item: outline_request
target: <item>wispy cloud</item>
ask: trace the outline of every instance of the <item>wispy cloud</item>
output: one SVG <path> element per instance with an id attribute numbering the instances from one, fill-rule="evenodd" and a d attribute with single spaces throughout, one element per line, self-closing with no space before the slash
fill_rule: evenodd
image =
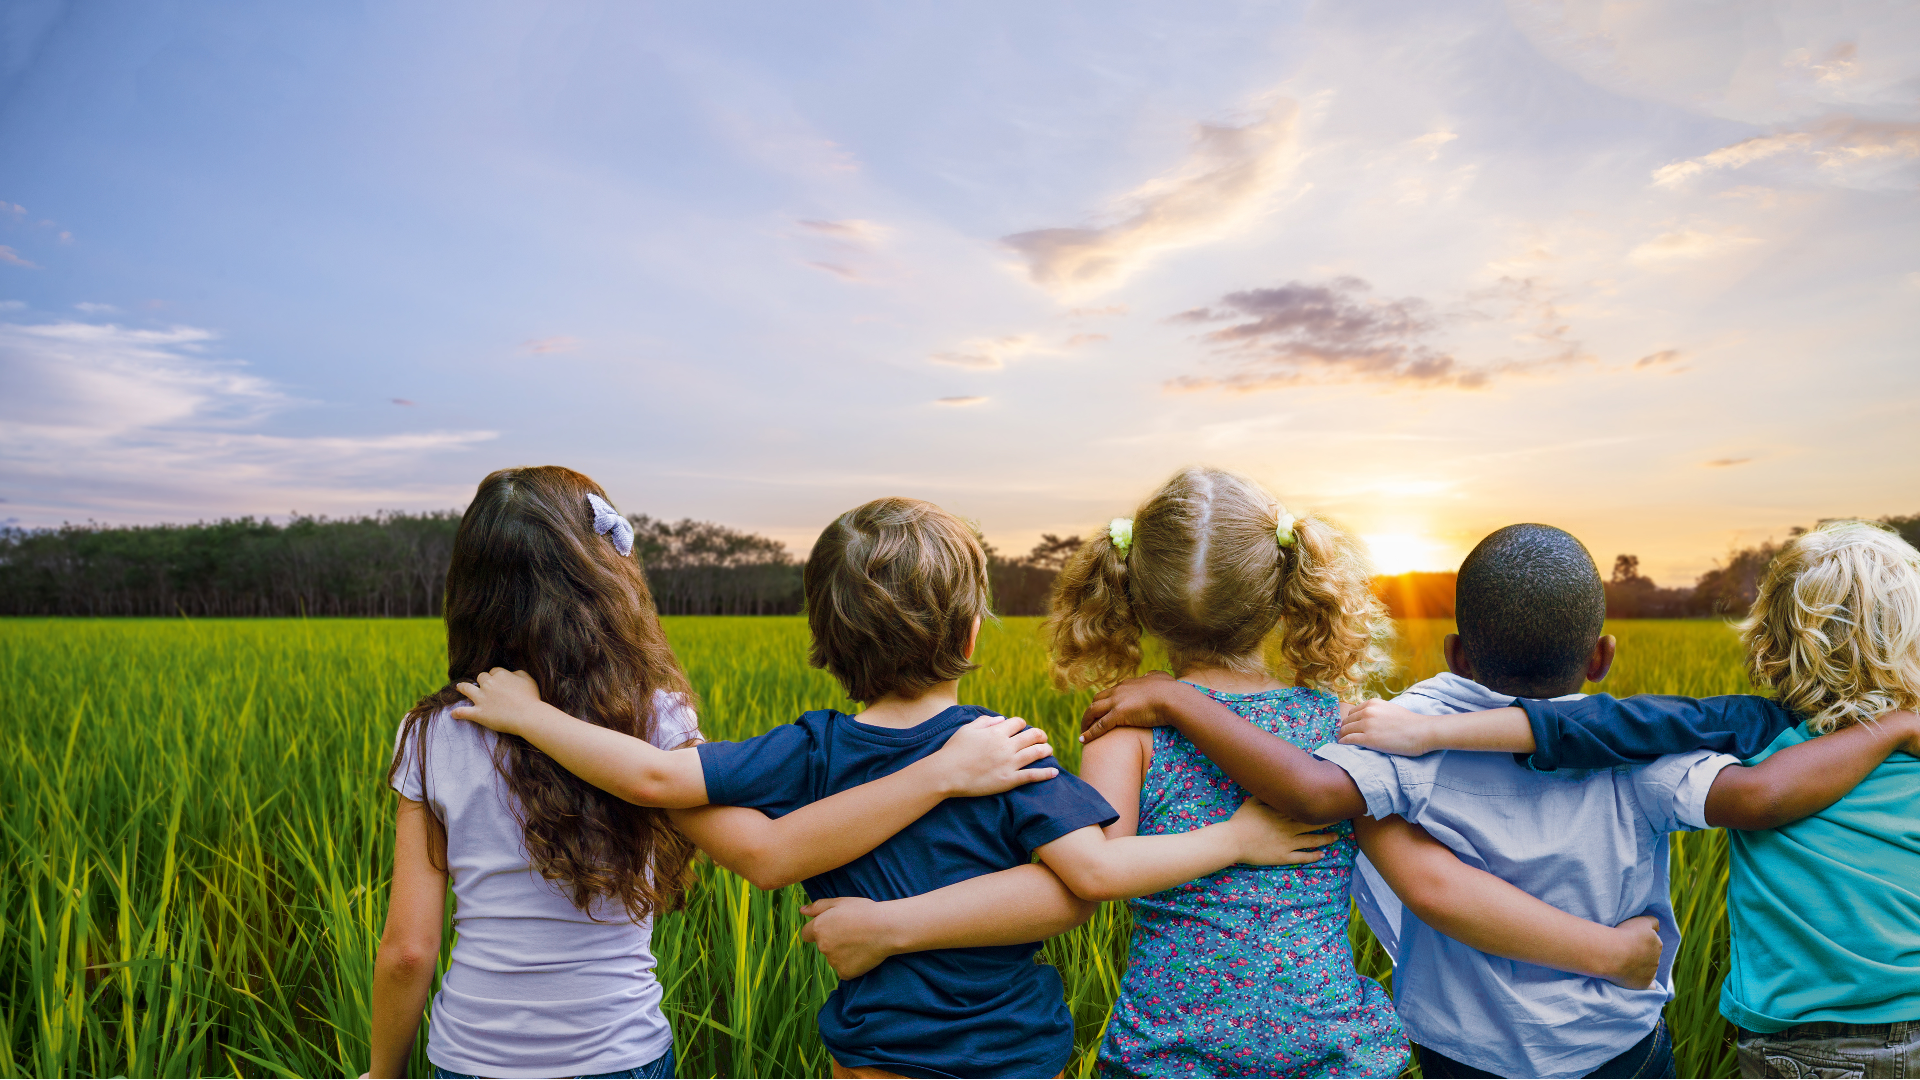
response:
<path id="1" fill-rule="evenodd" d="M 1234 370 L 1223 376 L 1185 376 L 1172 381 L 1169 388 L 1186 390 L 1214 388 L 1249 391 L 1313 381 L 1360 381 L 1435 386 L 1479 387 L 1487 382 L 1487 373 L 1469 369 L 1431 342 L 1440 322 L 1428 303 L 1418 298 L 1385 299 L 1369 296 L 1370 286 L 1359 278 L 1343 277 L 1321 285 L 1293 282 L 1283 286 L 1227 294 L 1216 307 L 1192 308 L 1169 319 L 1177 324 L 1231 323 L 1203 334 L 1201 340 L 1218 348 Z"/>
<path id="2" fill-rule="evenodd" d="M 871 221 L 856 219 L 837 220 L 815 219 L 804 219 L 797 222 L 801 227 L 811 233 L 838 241 L 870 245 L 879 243 L 891 232 L 888 228 Z"/>
<path id="3" fill-rule="evenodd" d="M 1640 357 L 1632 366 L 1638 370 L 1673 364 L 1683 356 L 1679 350 L 1671 349 L 1665 349 Z"/>
<path id="4" fill-rule="evenodd" d="M 1915 178 L 1909 166 L 1920 159 L 1920 123 L 1864 120 L 1850 115 L 1833 115 L 1804 129 L 1786 130 L 1745 139 L 1700 156 L 1663 166 L 1651 175 L 1655 186 L 1677 188 L 1709 172 L 1742 170 L 1761 162 L 1788 173 L 1789 178 L 1812 179 L 1853 187 L 1910 186 Z"/>
<path id="5" fill-rule="evenodd" d="M 111 314 L 116 313 L 120 310 L 114 305 L 106 303 L 90 302 L 79 302 L 72 305 L 75 309 L 87 314 Z"/>
<path id="6" fill-rule="evenodd" d="M 1076 318 L 1110 316 L 1123 316 L 1129 313 L 1129 306 L 1124 303 L 1104 306 L 1094 307 L 1076 307 L 1069 310 L 1068 316 Z"/>
<path id="7" fill-rule="evenodd" d="M 818 261 L 808 261 L 806 265 L 834 275 L 845 280 L 856 281 L 863 280 L 861 275 L 855 270 L 843 265 Z"/>
<path id="8" fill-rule="evenodd" d="M 519 347 L 533 354 L 548 354 L 568 352 L 574 350 L 582 343 L 581 339 L 566 335 L 559 335 L 550 337 L 526 340 Z"/>
<path id="9" fill-rule="evenodd" d="M 1023 259 L 1032 282 L 1048 290 L 1068 294 L 1107 287 L 1123 280 L 1157 251 L 1194 245 L 1216 238 L 1261 208 L 1291 174 L 1297 154 L 1297 105 L 1288 99 L 1275 103 L 1261 118 L 1240 127 L 1200 125 L 1188 162 L 1171 174 L 1145 183 L 1121 199 L 1113 221 L 1102 226 L 1047 228 L 1009 235 L 1001 241 Z"/>
<path id="10" fill-rule="evenodd" d="M 938 398 L 936 404 L 947 406 L 968 406 L 980 404 L 989 400 L 987 396 L 969 395 L 951 396 Z"/>
<path id="11" fill-rule="evenodd" d="M 1729 232 L 1713 233 L 1682 229 L 1661 234 L 1633 248 L 1628 254 L 1629 261 L 1641 267 L 1654 268 L 1667 264 L 1696 260 L 1739 250 L 1761 242 L 1756 238 Z"/>
<path id="12" fill-rule="evenodd" d="M 1110 340 L 1109 335 L 1097 333 L 1081 333 L 1070 336 L 1065 343 L 1066 348 L 1076 348 L 1086 345 L 1101 343 Z"/>
<path id="13" fill-rule="evenodd" d="M 496 437 L 489 431 L 425 432 L 378 436 L 282 436 L 257 430 L 275 413 L 302 404 L 236 362 L 208 355 L 216 334 L 193 326 L 144 331 L 111 324 L 57 322 L 40 324 L 0 323 L 0 464 L 19 503 L 53 513 L 77 502 L 104 511 L 121 510 L 171 519 L 193 512 L 254 512 L 287 508 L 289 498 L 351 508 L 393 504 L 399 493 L 390 477 L 417 470 L 422 455 L 465 448 Z"/>
<path id="14" fill-rule="evenodd" d="M 1723 468 L 1736 466 L 1749 463 L 1755 459 L 1751 457 L 1726 457 L 1706 461 L 1704 466 L 1715 468 Z"/>
<path id="15" fill-rule="evenodd" d="M 25 268 L 34 269 L 38 268 L 36 264 L 19 255 L 11 246 L 0 245 L 0 262 Z"/>
<path id="16" fill-rule="evenodd" d="M 951 366 L 983 370 L 1001 370 L 1012 359 L 1044 351 L 1038 340 L 1031 335 L 1022 334 L 969 340 L 951 350 L 934 354 L 929 357 L 930 362 Z"/>

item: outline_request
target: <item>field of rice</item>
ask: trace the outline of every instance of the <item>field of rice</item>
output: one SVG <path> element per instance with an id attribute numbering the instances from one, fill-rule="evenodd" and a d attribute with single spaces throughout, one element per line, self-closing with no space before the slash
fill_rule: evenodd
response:
<path id="1" fill-rule="evenodd" d="M 10 1076 L 356 1075 L 366 1068 L 369 991 L 391 860 L 392 795 L 382 783 L 396 725 L 408 705 L 444 680 L 442 630 L 435 620 L 64 620 L 0 619 L 0 822 L 14 863 L 0 881 L 0 1072 Z M 686 910 L 659 919 L 654 934 L 683 1076 L 821 1076 L 828 1072 L 812 1016 L 834 983 L 830 968 L 799 940 L 801 890 L 760 893 L 726 871 L 704 866 Z M 741 738 L 840 700 L 835 683 L 804 665 L 806 628 L 799 618 L 668 618 L 668 632 L 702 700 L 703 727 L 710 738 Z M 1675 841 L 1674 897 L 1686 936 L 1670 1012 L 1681 1076 L 1732 1076 L 1732 1047 L 1716 1006 L 1726 954 L 1725 835 L 1714 831 Z M 1734 634 L 1718 622 L 1643 622 L 1612 625 L 1622 644 L 1610 691 L 1708 694 L 1746 691 Z M 963 682 L 963 697 L 1045 726 L 1068 766 L 1077 765 L 1076 722 L 1087 697 L 1051 691 L 1034 619 L 1009 619 L 983 633 L 980 671 Z M 1126 958 L 1127 911 L 1108 903 L 1087 927 L 1047 945 L 1047 959 L 1061 968 L 1079 1030 L 1074 1075 L 1085 1075 Z M 1401 625 L 1402 672 L 1379 689 L 1395 688 L 1437 670 L 1446 621 L 1415 621 Z M 1353 932 L 1364 969 L 1385 979 L 1386 962 L 1357 919 Z"/>

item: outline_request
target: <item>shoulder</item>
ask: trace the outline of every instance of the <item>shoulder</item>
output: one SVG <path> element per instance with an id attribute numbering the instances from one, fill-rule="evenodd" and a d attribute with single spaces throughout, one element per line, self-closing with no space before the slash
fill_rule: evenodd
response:
<path id="1" fill-rule="evenodd" d="M 1151 758 L 1154 745 L 1154 729 L 1123 727 L 1112 730 L 1082 747 L 1082 770 L 1091 765 L 1096 767 L 1137 762 L 1143 764 Z"/>
<path id="2" fill-rule="evenodd" d="M 678 749 L 688 742 L 702 737 L 697 715 L 687 695 L 663 690 L 654 692 L 651 704 L 653 712 L 653 734 L 649 741 L 661 749 Z"/>

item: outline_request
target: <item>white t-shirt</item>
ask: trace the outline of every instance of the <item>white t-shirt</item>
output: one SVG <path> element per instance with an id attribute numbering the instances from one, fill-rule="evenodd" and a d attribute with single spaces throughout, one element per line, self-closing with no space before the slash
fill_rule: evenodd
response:
<path id="1" fill-rule="evenodd" d="M 474 723 L 453 719 L 444 710 L 427 721 L 425 790 L 410 740 L 395 748 L 401 762 L 392 786 L 405 798 L 428 803 L 447 828 L 447 866 L 456 900 L 456 941 L 449 969 L 432 1006 L 427 1056 L 446 1071 L 503 1078 L 568 1076 L 623 1071 L 654 1061 L 672 1046 L 672 1031 L 661 1010 L 662 993 L 650 948 L 651 922 L 631 923 L 620 905 L 595 902 L 594 920 L 531 868 L 509 793 L 491 761 L 496 734 Z M 698 735 L 697 719 L 680 696 L 657 694 L 655 745 L 671 749 Z"/>

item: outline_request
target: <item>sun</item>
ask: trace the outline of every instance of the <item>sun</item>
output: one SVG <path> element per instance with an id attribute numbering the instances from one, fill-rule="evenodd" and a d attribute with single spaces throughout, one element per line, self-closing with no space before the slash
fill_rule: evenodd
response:
<path id="1" fill-rule="evenodd" d="M 1414 533 L 1394 532 L 1366 534 L 1361 537 L 1368 549 L 1377 572 L 1386 575 L 1396 575 L 1412 571 L 1429 571 L 1447 568 L 1449 560 L 1443 545 L 1426 536 Z"/>

